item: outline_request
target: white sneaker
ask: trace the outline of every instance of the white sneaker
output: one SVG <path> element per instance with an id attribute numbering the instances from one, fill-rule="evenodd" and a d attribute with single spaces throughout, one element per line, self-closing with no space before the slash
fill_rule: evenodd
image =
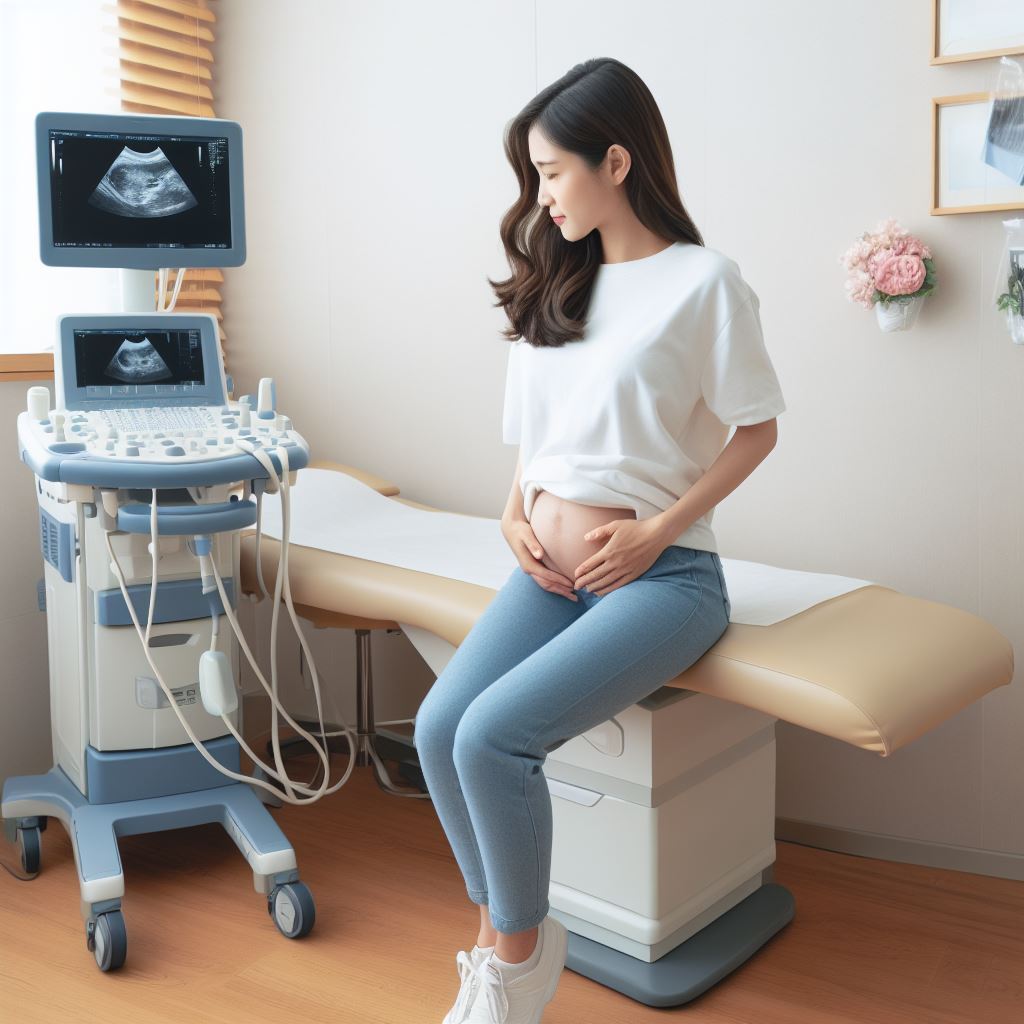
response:
<path id="1" fill-rule="evenodd" d="M 549 914 L 541 923 L 538 933 L 540 952 L 538 964 L 525 974 L 515 976 L 507 980 L 489 955 L 478 967 L 480 987 L 465 1024 L 540 1024 L 544 1008 L 553 998 L 565 964 L 568 940 L 568 932 L 564 925 Z"/>
<path id="2" fill-rule="evenodd" d="M 444 1018 L 441 1024 L 462 1024 L 473 1007 L 480 985 L 478 970 L 488 954 L 481 951 L 479 946 L 475 945 L 470 953 L 460 950 L 456 955 L 456 961 L 461 980 L 461 987 L 455 1002 Z"/>

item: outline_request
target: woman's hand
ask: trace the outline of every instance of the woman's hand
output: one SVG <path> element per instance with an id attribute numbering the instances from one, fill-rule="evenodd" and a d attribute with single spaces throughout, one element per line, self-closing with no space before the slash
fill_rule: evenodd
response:
<path id="1" fill-rule="evenodd" d="M 530 575 L 542 589 L 567 597 L 574 601 L 580 600 L 573 591 L 572 582 L 562 574 L 548 568 L 539 560 L 544 557 L 544 552 L 528 521 L 524 520 L 515 520 L 509 521 L 502 519 L 501 526 L 503 535 L 516 557 L 523 571 Z"/>
<path id="2" fill-rule="evenodd" d="M 602 596 L 632 581 L 647 571 L 665 549 L 667 542 L 656 516 L 645 520 L 628 519 L 611 521 L 584 534 L 584 540 L 598 540 L 606 537 L 610 538 L 602 548 L 583 562 L 576 570 L 575 589 L 585 588 L 598 596 Z"/>

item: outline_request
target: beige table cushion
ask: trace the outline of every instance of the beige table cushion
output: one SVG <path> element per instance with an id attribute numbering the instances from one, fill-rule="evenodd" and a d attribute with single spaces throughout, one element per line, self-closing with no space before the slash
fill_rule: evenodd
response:
<path id="1" fill-rule="evenodd" d="M 664 683 L 728 700 L 886 756 L 925 733 L 1013 677 L 1014 652 L 1007 638 L 990 624 L 967 611 L 871 585 L 843 594 L 767 627 L 732 623 L 717 643 L 691 668 Z M 381 627 L 401 623 L 419 626 L 458 646 L 495 594 L 488 588 L 335 553 L 289 545 L 290 588 L 298 612 L 324 625 Z M 423 510 L 431 507 L 398 497 L 398 487 L 355 468 L 321 461 L 312 465 L 350 473 L 387 496 Z M 256 591 L 254 531 L 247 532 L 241 543 L 241 589 L 249 594 Z M 264 582 L 273 591 L 280 548 L 277 540 L 261 537 Z"/>

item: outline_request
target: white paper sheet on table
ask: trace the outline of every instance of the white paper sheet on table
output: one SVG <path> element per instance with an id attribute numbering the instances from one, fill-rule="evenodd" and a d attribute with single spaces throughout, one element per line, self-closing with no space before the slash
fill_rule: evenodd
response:
<path id="1" fill-rule="evenodd" d="M 501 533 L 499 520 L 417 509 L 385 496 L 351 476 L 337 471 L 307 468 L 300 471 L 291 490 L 291 544 L 315 548 L 467 582 L 498 590 L 518 564 Z M 870 581 L 831 574 L 790 570 L 750 561 L 722 558 L 733 622 L 754 625 L 769 625 L 844 593 L 874 584 Z M 281 538 L 281 505 L 279 495 L 266 494 L 262 502 L 262 530 L 268 537 Z"/>

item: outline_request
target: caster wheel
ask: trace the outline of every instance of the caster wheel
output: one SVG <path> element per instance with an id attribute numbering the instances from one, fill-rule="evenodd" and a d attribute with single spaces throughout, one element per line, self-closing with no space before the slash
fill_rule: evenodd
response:
<path id="1" fill-rule="evenodd" d="M 268 910 L 280 932 L 288 938 L 298 938 L 307 934 L 312 929 L 315 919 L 315 905 L 310 891 L 304 883 L 297 881 L 274 887 L 268 899 Z"/>
<path id="2" fill-rule="evenodd" d="M 41 859 L 41 846 L 40 829 L 36 827 L 17 829 L 17 840 L 20 853 L 22 869 L 28 874 L 35 875 L 40 871 Z"/>
<path id="3" fill-rule="evenodd" d="M 119 909 L 101 914 L 87 926 L 87 946 L 93 952 L 96 963 L 100 970 L 106 972 L 120 968 L 125 963 L 127 947 L 126 929 L 123 914 Z"/>

